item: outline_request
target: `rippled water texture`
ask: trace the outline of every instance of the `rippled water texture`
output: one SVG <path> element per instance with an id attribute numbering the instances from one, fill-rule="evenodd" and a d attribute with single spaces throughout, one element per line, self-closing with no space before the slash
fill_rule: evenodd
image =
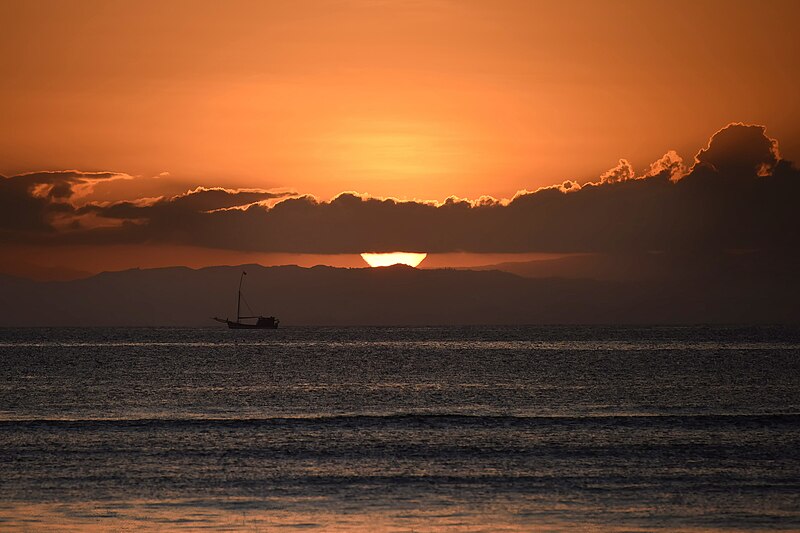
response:
<path id="1" fill-rule="evenodd" d="M 284 530 L 288 529 L 421 531 L 614 530 L 719 530 L 800 529 L 800 329 L 776 327 L 653 328 L 495 327 L 489 328 L 287 328 L 274 331 L 232 331 L 225 329 L 0 329 L 0 529 L 122 529 L 127 528 Z"/>

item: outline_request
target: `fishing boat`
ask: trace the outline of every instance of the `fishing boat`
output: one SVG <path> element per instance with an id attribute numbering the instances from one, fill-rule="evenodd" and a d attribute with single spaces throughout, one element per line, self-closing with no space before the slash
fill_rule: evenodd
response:
<path id="1" fill-rule="evenodd" d="M 241 304 L 243 299 L 242 292 L 242 284 L 246 272 L 242 270 L 237 297 L 237 318 L 235 322 L 228 319 L 222 319 L 214 316 L 212 320 L 227 324 L 228 328 L 233 329 L 277 329 L 280 321 L 276 317 L 272 316 L 267 317 L 259 315 L 253 315 L 251 310 L 245 299 L 245 304 L 252 316 L 245 316 L 241 315 Z M 255 319 L 255 322 L 246 322 L 243 320 L 252 320 Z"/>

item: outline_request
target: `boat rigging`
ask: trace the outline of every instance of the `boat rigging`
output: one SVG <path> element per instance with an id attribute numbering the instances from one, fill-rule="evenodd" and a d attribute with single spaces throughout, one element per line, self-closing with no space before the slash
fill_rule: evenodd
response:
<path id="1" fill-rule="evenodd" d="M 228 319 L 223 319 L 213 316 L 213 320 L 227 324 L 230 329 L 277 329 L 280 320 L 273 316 L 266 317 L 261 315 L 254 315 L 252 310 L 245 299 L 245 304 L 252 316 L 241 316 L 241 304 L 243 299 L 242 290 L 243 280 L 247 273 L 243 270 L 240 277 L 239 287 L 237 294 L 237 317 L 235 322 Z M 256 319 L 255 323 L 249 322 L 245 322 L 242 320 L 251 320 Z"/>

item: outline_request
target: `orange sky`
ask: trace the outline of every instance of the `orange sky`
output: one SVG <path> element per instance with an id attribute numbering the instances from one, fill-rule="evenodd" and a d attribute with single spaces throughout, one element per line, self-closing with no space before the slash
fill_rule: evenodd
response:
<path id="1" fill-rule="evenodd" d="M 0 162 L 0 175 L 7 177 L 44 170 L 42 176 L 3 183 L 36 183 L 18 200 L 8 196 L 0 271 L 25 274 L 31 267 L 94 271 L 135 267 L 231 263 L 363 265 L 355 249 L 317 244 L 272 246 L 267 235 L 224 250 L 227 229 L 215 239 L 193 238 L 190 230 L 170 241 L 170 221 L 157 234 L 162 240 L 70 236 L 75 224 L 122 228 L 124 217 L 98 215 L 100 208 L 68 216 L 62 207 L 123 201 L 145 205 L 202 187 L 250 188 L 311 195 L 324 202 L 347 190 L 374 197 L 443 202 L 447 197 L 511 199 L 516 193 L 573 180 L 585 185 L 619 163 L 628 176 L 653 175 L 648 165 L 674 149 L 689 166 L 713 133 L 731 122 L 766 125 L 766 136 L 780 140 L 780 156 L 791 161 L 800 159 L 800 110 L 796 96 L 800 78 L 800 41 L 796 34 L 800 3 L 793 1 L 602 1 L 339 0 L 134 2 L 109 0 L 5 1 L 0 4 Z M 434 242 L 441 249 L 423 262 L 426 267 L 478 265 L 514 259 L 504 252 L 527 251 L 530 257 L 553 252 L 558 246 L 502 247 L 483 257 L 489 237 L 468 247 L 443 241 Z M 71 169 L 89 177 L 89 182 L 47 183 L 49 173 Z M 39 215 L 34 209 L 45 201 L 43 233 L 14 234 Z M 387 246 L 372 240 L 362 251 L 386 251 Z M 50 230 L 64 237 L 58 244 L 45 244 Z M 287 223 L 292 233 L 311 216 Z M 582 227 L 581 221 L 558 221 L 554 225 Z M 96 172 L 113 173 L 114 179 L 93 179 Z M 384 220 L 387 233 L 404 224 Z M 167 213 L 164 201 L 152 213 Z M 319 231 L 306 224 L 307 238 Z"/>
<path id="2" fill-rule="evenodd" d="M 795 34 L 800 6 L 797 2 L 678 2 L 386 1 L 374 0 L 265 2 L 102 2 L 2 2 L 0 18 L 6 22 L 0 38 L 0 172 L 6 176 L 34 170 L 111 170 L 142 177 L 134 182 L 116 181 L 97 187 L 98 198 L 114 199 L 177 193 L 196 186 L 287 188 L 327 199 L 346 189 L 379 196 L 441 200 L 449 195 L 511 197 L 518 189 L 531 189 L 569 179 L 592 180 L 624 156 L 640 169 L 672 148 L 690 159 L 715 130 L 732 121 L 766 124 L 788 159 L 800 157 L 800 108 L 796 105 L 800 44 Z"/>

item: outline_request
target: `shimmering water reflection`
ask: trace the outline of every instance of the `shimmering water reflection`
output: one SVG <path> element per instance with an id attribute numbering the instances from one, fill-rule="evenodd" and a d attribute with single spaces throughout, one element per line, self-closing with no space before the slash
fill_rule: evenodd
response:
<path id="1" fill-rule="evenodd" d="M 800 331 L 792 328 L 513 328 L 290 328 L 267 332 L 234 332 L 218 329 L 0 330 L 0 529 L 168 529 L 375 531 L 665 530 L 714 531 L 800 528 Z"/>

